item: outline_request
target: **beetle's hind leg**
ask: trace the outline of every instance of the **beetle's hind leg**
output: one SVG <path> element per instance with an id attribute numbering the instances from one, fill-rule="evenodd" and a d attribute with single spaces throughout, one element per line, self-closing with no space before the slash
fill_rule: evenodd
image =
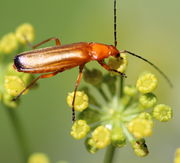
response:
<path id="1" fill-rule="evenodd" d="M 63 71 L 63 70 L 59 71 L 56 71 L 52 73 L 47 74 L 43 74 L 34 79 L 29 85 L 20 92 L 17 96 L 12 99 L 12 101 L 16 101 L 26 90 L 30 88 L 40 79 L 45 78 L 49 78 L 56 75 L 57 74 Z"/>

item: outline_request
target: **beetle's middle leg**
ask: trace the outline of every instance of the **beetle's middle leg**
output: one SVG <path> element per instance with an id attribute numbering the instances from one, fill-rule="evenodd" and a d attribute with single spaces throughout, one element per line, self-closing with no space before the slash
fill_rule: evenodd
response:
<path id="1" fill-rule="evenodd" d="M 17 96 L 12 99 L 14 101 L 16 101 L 25 91 L 33 86 L 37 81 L 38 80 L 44 78 L 49 78 L 54 76 L 59 73 L 63 71 L 63 70 L 59 71 L 56 71 L 52 73 L 47 74 L 43 74 L 34 79 L 29 85 L 20 92 Z"/>
<path id="2" fill-rule="evenodd" d="M 74 107 L 76 95 L 77 89 L 79 85 L 82 78 L 82 73 L 84 66 L 85 65 L 81 65 L 80 67 L 79 65 L 79 72 L 78 77 L 75 84 L 74 92 L 72 104 L 72 122 L 75 122 L 75 117 L 76 119 L 75 114 L 75 107 L 74 109 L 75 105 Z"/>

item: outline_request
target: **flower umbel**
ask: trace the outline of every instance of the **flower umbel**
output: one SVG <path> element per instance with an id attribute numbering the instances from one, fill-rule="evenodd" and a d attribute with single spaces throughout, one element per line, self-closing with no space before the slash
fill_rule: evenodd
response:
<path id="1" fill-rule="evenodd" d="M 112 76 L 108 74 L 104 76 L 100 75 L 99 70 L 86 70 L 85 80 L 95 88 L 99 93 L 102 97 L 100 98 L 102 99 L 94 98 L 93 93 L 86 87 L 83 88 L 84 92 L 81 92 L 83 95 L 85 91 L 89 98 L 89 104 L 86 104 L 87 109 L 80 109 L 80 113 L 76 121 L 73 125 L 72 129 L 71 134 L 75 139 L 83 138 L 87 136 L 85 143 L 87 150 L 91 153 L 95 153 L 99 150 L 106 147 L 111 144 L 115 147 L 122 147 L 129 141 L 134 151 L 137 156 L 142 157 L 146 156 L 149 152 L 144 138 L 152 135 L 153 131 L 154 122 L 154 118 L 162 122 L 170 120 L 172 117 L 172 112 L 171 108 L 166 105 L 162 104 L 156 104 L 158 101 L 156 96 L 153 92 L 157 86 L 158 81 L 155 75 L 149 72 L 143 73 L 138 79 L 135 86 L 124 86 L 124 94 L 122 98 L 120 98 L 120 92 L 118 84 L 119 84 L 120 80 L 118 76 Z M 69 94 L 67 99 L 69 106 L 71 106 L 73 94 Z M 96 80 L 93 80 L 93 76 L 98 77 L 102 81 L 97 84 Z M 111 59 L 109 63 L 115 62 L 115 65 L 118 65 L 116 60 Z M 127 61 L 123 62 L 119 59 L 120 62 L 119 65 L 128 63 Z M 79 97 L 80 91 L 77 94 L 77 100 Z M 79 104 L 75 102 L 75 107 Z M 92 74 L 93 71 L 96 74 Z"/>

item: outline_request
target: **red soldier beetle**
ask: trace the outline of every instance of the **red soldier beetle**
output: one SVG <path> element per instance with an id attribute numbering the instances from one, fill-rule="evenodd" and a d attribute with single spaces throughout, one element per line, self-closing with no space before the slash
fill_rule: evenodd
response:
<path id="1" fill-rule="evenodd" d="M 161 73 L 162 76 L 166 79 L 168 83 L 172 86 L 172 84 L 168 77 L 155 65 L 151 62 L 140 56 L 126 50 L 120 51 L 113 45 L 107 45 L 99 43 L 92 43 L 94 42 L 89 43 L 83 42 L 66 45 L 62 46 L 58 38 L 50 38 L 32 47 L 33 49 L 51 40 L 55 40 L 57 46 L 55 46 L 28 51 L 15 56 L 14 61 L 14 67 L 17 71 L 22 72 L 36 74 L 50 72 L 50 73 L 41 75 L 33 80 L 25 89 L 21 91 L 19 95 L 12 100 L 15 100 L 21 96 L 25 91 L 34 85 L 37 80 L 44 78 L 48 78 L 54 76 L 59 73 L 72 68 L 79 66 L 79 74 L 75 84 L 73 101 L 72 104 L 72 110 L 73 114 L 72 116 L 72 120 L 75 121 L 75 115 L 74 106 L 76 94 L 77 89 L 80 83 L 82 76 L 82 72 L 85 64 L 91 61 L 96 61 L 104 68 L 109 71 L 117 72 L 123 76 L 123 77 L 127 77 L 124 73 L 118 72 L 119 71 L 110 68 L 104 61 L 104 59 L 110 57 L 110 56 L 119 57 L 121 53 L 125 53 L 130 54 L 143 60 L 148 63 Z"/>

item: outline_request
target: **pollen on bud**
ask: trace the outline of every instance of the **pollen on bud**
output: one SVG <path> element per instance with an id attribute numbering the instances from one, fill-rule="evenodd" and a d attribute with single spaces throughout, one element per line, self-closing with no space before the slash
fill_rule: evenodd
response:
<path id="1" fill-rule="evenodd" d="M 84 73 L 84 80 L 89 83 L 96 86 L 100 84 L 102 82 L 103 76 L 101 71 L 96 69 L 88 70 L 87 68 Z"/>
<path id="2" fill-rule="evenodd" d="M 170 120 L 171 118 L 172 120 L 172 116 L 173 112 L 172 114 L 172 108 L 167 105 L 163 104 L 159 104 L 155 106 L 152 113 L 153 117 L 158 120 L 162 122 L 165 122 Z"/>
<path id="3" fill-rule="evenodd" d="M 145 140 L 144 139 L 140 139 L 136 141 L 132 141 L 131 144 L 133 148 L 136 155 L 140 157 L 144 157 L 148 155 L 149 152 L 146 143 L 145 145 Z"/>
<path id="4" fill-rule="evenodd" d="M 114 57 L 110 57 L 108 61 L 108 65 L 109 65 L 111 69 L 115 69 L 116 70 L 123 73 L 123 71 L 124 73 L 127 67 L 128 63 L 127 57 L 125 53 L 121 53 L 121 57 L 118 58 Z"/>
<path id="5" fill-rule="evenodd" d="M 180 149 L 179 147 L 176 151 L 175 156 L 174 163 L 180 163 Z"/>
<path id="6" fill-rule="evenodd" d="M 33 26 L 32 25 L 28 23 L 25 23 L 21 25 L 16 29 L 16 33 L 15 33 L 18 40 L 21 44 L 26 44 L 28 40 L 29 43 L 30 42 L 34 41 L 35 36 L 35 32 L 33 31 L 35 31 Z"/>
<path id="7" fill-rule="evenodd" d="M 110 144 L 111 142 L 111 131 L 107 128 L 103 126 L 100 126 L 98 127 L 93 131 L 92 136 L 92 140 L 96 143 L 94 144 L 96 148 L 100 149 L 104 148 Z"/>
<path id="8" fill-rule="evenodd" d="M 136 117 L 138 118 L 135 118 L 128 123 L 128 129 L 136 138 L 140 138 L 147 137 L 152 135 L 153 122 L 152 120 L 148 120 L 143 118 Z"/>
<path id="9" fill-rule="evenodd" d="M 132 86 L 125 86 L 124 89 L 124 93 L 129 96 L 133 96 L 137 94 L 137 90 L 136 87 Z"/>
<path id="10" fill-rule="evenodd" d="M 136 87 L 139 91 L 139 92 L 143 93 L 143 94 L 152 92 L 157 86 L 158 82 L 158 81 L 155 75 L 151 73 L 147 72 L 148 73 L 145 73 L 139 77 L 136 83 Z"/>
<path id="11" fill-rule="evenodd" d="M 13 51 L 17 50 L 18 46 L 18 42 L 14 33 L 10 33 L 6 35 L 0 40 L 0 53 L 8 54 L 13 52 Z"/>
<path id="12" fill-rule="evenodd" d="M 88 107 L 88 96 L 82 91 L 77 91 L 76 93 L 75 102 L 74 104 L 75 110 L 80 112 L 84 110 Z M 67 97 L 67 103 L 71 108 L 72 106 L 73 99 L 74 95 L 74 92 L 70 93 L 69 93 Z"/>
<path id="13" fill-rule="evenodd" d="M 112 129 L 111 136 L 111 141 L 112 145 L 114 145 L 116 147 L 123 147 L 126 143 L 126 139 L 125 135 L 124 135 L 121 127 L 116 127 Z"/>
<path id="14" fill-rule="evenodd" d="M 90 127 L 87 125 L 86 121 L 82 120 L 79 120 L 75 121 L 75 122 L 72 127 L 71 135 L 76 139 L 81 139 L 85 137 L 88 133 L 90 131 Z"/>
<path id="15" fill-rule="evenodd" d="M 42 153 L 35 153 L 31 155 L 30 156 L 28 160 L 28 163 L 50 163 L 50 162 L 46 154 Z"/>
<path id="16" fill-rule="evenodd" d="M 150 108 L 154 106 L 157 102 L 157 97 L 152 93 L 148 93 L 146 94 L 142 94 L 139 99 L 139 103 L 145 108 Z"/>
<path id="17" fill-rule="evenodd" d="M 4 87 L 7 93 L 12 96 L 17 96 L 25 87 L 25 85 L 21 78 L 17 76 L 5 76 Z"/>

